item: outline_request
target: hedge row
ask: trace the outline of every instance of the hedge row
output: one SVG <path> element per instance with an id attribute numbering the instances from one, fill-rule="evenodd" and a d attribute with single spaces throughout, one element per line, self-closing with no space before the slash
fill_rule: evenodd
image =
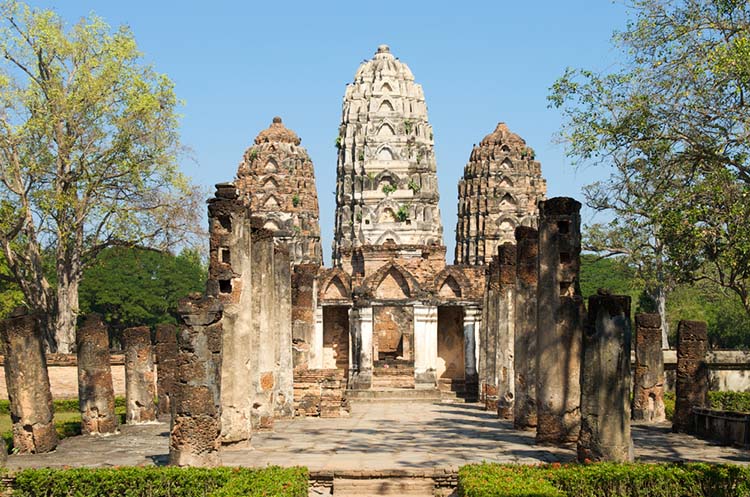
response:
<path id="1" fill-rule="evenodd" d="M 683 464 L 624 464 L 602 463 L 582 465 L 568 465 L 522 466 L 491 464 L 484 464 L 463 466 L 459 471 L 459 495 L 465 497 L 746 497 L 750 496 L 750 468 L 732 465 L 712 465 L 699 463 Z"/>
<path id="2" fill-rule="evenodd" d="M 709 394 L 710 404 L 712 408 L 726 411 L 730 411 L 750 413 L 750 392 L 728 391 L 710 391 Z"/>
<path id="3" fill-rule="evenodd" d="M 99 497 L 103 496 L 134 497 L 232 497 L 238 496 L 257 497 L 308 497 L 308 473 L 306 468 L 295 467 L 289 468 L 271 467 L 260 469 L 234 468 L 124 467 L 112 469 L 34 469 L 24 470 L 16 474 L 13 497 Z"/>
<path id="4" fill-rule="evenodd" d="M 79 412 L 79 402 L 77 398 L 73 398 L 71 399 L 55 399 L 53 402 L 54 412 Z M 10 415 L 10 402 L 6 399 L 0 399 L 0 415 Z M 115 397 L 115 409 L 120 408 L 124 409 L 126 406 L 125 397 Z"/>

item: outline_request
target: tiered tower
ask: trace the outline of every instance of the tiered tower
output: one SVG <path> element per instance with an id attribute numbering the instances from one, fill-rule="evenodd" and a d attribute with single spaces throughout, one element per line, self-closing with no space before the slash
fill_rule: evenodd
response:
<path id="1" fill-rule="evenodd" d="M 390 240 L 397 245 L 442 245 L 442 227 L 440 218 L 432 128 L 427 119 L 427 110 L 422 87 L 414 82 L 414 78 L 408 66 L 394 57 L 387 45 L 380 45 L 373 59 L 363 63 L 356 72 L 354 82 L 348 85 L 344 96 L 342 118 L 336 143 L 338 149 L 335 233 L 333 252 L 334 266 L 341 263 L 342 251 L 366 245 L 381 245 Z"/>
<path id="2" fill-rule="evenodd" d="M 535 153 L 520 136 L 510 131 L 505 123 L 499 123 L 495 130 L 474 147 L 458 186 L 458 219 L 456 231 L 456 243 L 455 264 L 482 265 L 497 254 L 497 247 L 506 242 L 515 243 L 514 232 L 517 226 L 538 227 L 538 202 L 546 197 L 546 183 L 541 174 L 541 164 L 535 160 Z"/>
<path id="3" fill-rule="evenodd" d="M 247 149 L 239 166 L 235 183 L 238 195 L 248 203 L 253 215 L 265 219 L 265 227 L 275 232 L 284 231 L 291 235 L 289 246 L 291 263 L 296 264 L 309 263 L 322 265 L 322 255 L 320 243 L 319 211 L 313 164 L 306 150 L 300 146 L 301 141 L 295 132 L 285 127 L 280 117 L 275 117 L 269 128 L 260 132 L 251 147 Z"/>

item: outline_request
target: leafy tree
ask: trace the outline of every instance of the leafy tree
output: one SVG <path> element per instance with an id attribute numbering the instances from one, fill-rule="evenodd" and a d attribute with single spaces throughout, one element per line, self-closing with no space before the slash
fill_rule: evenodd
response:
<path id="1" fill-rule="evenodd" d="M 47 320 L 42 326 L 51 349 L 68 352 L 73 344 L 80 280 L 84 270 L 106 247 L 142 245 L 163 249 L 185 243 L 199 223 L 201 190 L 191 188 L 187 179 L 178 170 L 177 159 L 180 148 L 177 132 L 176 99 L 171 81 L 143 63 L 132 34 L 125 26 L 113 31 L 97 16 L 85 17 L 69 29 L 53 11 L 32 9 L 22 3 L 6 0 L 0 6 L 0 242 L 9 270 L 9 278 L 22 290 L 27 304 Z M 55 289 L 44 271 L 44 253 L 53 254 Z"/>
<path id="2" fill-rule="evenodd" d="M 102 251 L 91 266 L 84 271 L 80 289 L 80 304 L 82 313 L 99 312 L 112 329 L 121 330 L 130 326 L 146 325 L 151 326 L 161 323 L 175 323 L 173 314 L 180 299 L 192 292 L 202 291 L 205 285 L 206 270 L 197 251 L 184 250 L 177 256 L 166 253 L 136 248 L 113 247 Z"/>
<path id="3" fill-rule="evenodd" d="M 746 103 L 750 82 L 750 7 L 745 0 L 634 0 L 629 3 L 634 17 L 624 32 L 616 34 L 613 41 L 622 51 L 621 61 L 611 74 L 569 69 L 552 87 L 550 103 L 562 110 L 566 122 L 562 134 L 576 163 L 591 163 L 610 168 L 610 179 L 589 189 L 587 199 L 592 208 L 611 211 L 617 219 L 601 239 L 610 241 L 619 235 L 626 254 L 646 262 L 642 276 L 653 288 L 661 287 L 664 297 L 676 278 L 681 281 L 710 280 L 736 293 L 750 316 L 750 229 L 747 197 L 750 180 L 750 108 Z M 659 309 L 664 319 L 663 298 Z"/>
<path id="4" fill-rule="evenodd" d="M 5 318 L 16 307 L 23 304 L 23 295 L 18 286 L 12 280 L 9 273 L 9 270 L 4 258 L 0 254 L 0 319 Z"/>

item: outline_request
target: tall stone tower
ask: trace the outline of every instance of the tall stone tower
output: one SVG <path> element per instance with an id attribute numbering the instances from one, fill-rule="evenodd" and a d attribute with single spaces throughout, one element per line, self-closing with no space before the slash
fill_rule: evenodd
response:
<path id="1" fill-rule="evenodd" d="M 239 166 L 235 184 L 238 194 L 250 208 L 252 215 L 264 219 L 264 227 L 275 232 L 283 231 L 289 235 L 290 260 L 294 264 L 322 264 L 322 255 L 320 243 L 319 211 L 313 164 L 305 148 L 300 146 L 301 141 L 295 132 L 285 127 L 280 117 L 275 117 L 269 128 L 260 132 L 251 147 L 247 149 Z"/>
<path id="2" fill-rule="evenodd" d="M 442 245 L 442 227 L 440 218 L 432 128 L 428 121 L 427 110 L 422 87 L 415 83 L 411 70 L 392 55 L 387 45 L 381 45 L 372 59 L 361 64 L 352 83 L 347 86 L 343 102 L 342 119 L 336 143 L 338 150 L 335 231 L 333 254 L 334 265 L 341 264 L 342 252 L 365 245 L 381 245 L 390 241 L 398 245 Z"/>
<path id="3" fill-rule="evenodd" d="M 517 226 L 538 227 L 538 202 L 546 197 L 546 183 L 541 174 L 541 164 L 535 160 L 535 153 L 520 136 L 510 131 L 505 123 L 499 123 L 494 131 L 488 135 L 473 149 L 458 186 L 458 218 L 456 230 L 455 264 L 482 265 L 497 254 L 497 247 L 506 242 L 515 243 L 514 232 Z"/>

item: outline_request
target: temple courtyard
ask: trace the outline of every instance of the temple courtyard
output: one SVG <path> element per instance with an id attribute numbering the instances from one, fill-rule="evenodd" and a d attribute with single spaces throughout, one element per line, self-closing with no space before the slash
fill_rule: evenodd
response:
<path id="1" fill-rule="evenodd" d="M 521 432 L 513 430 L 511 423 L 497 419 L 495 413 L 485 411 L 479 403 L 353 402 L 350 417 L 329 419 L 299 417 L 287 420 L 277 420 L 272 431 L 260 431 L 253 434 L 252 448 L 224 448 L 221 453 L 222 464 L 234 466 L 300 465 L 308 467 L 312 472 L 365 470 L 370 471 L 400 470 L 414 472 L 439 469 L 454 470 L 463 464 L 485 461 L 526 464 L 574 461 L 575 447 L 567 449 L 535 445 L 533 431 Z M 110 436 L 79 436 L 62 440 L 54 452 L 36 455 L 10 455 L 8 468 L 85 466 L 100 467 L 164 464 L 168 463 L 169 422 L 122 426 L 119 434 Z M 669 423 L 642 425 L 634 423 L 632 429 L 636 460 L 647 462 L 683 461 L 750 464 L 750 453 L 746 450 L 720 446 L 683 434 L 673 434 Z"/>

